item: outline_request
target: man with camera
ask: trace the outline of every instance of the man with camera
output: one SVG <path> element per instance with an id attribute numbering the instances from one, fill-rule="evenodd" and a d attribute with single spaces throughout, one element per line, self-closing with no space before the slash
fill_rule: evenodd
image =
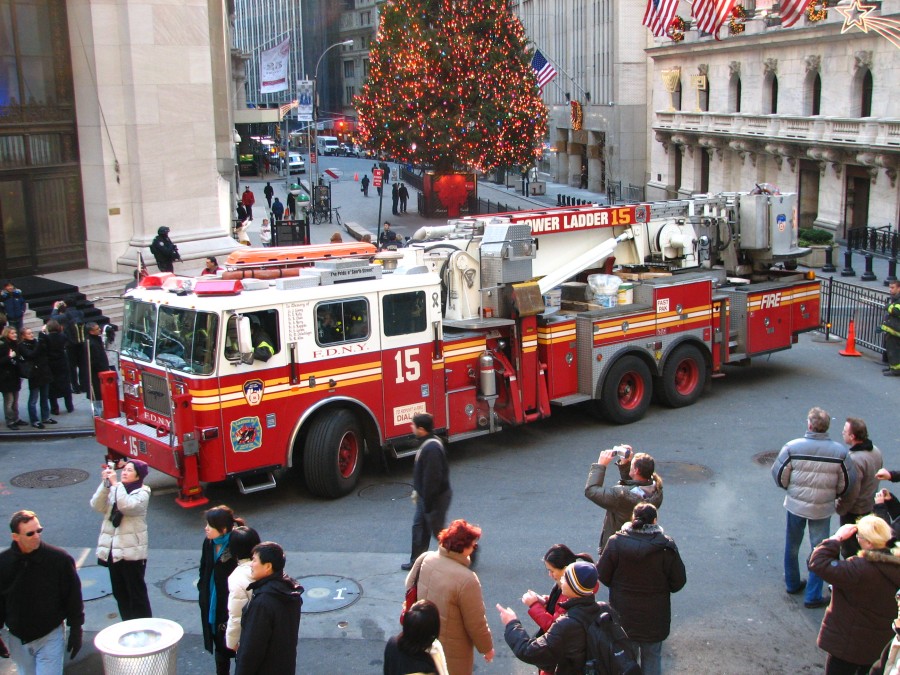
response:
<path id="1" fill-rule="evenodd" d="M 592 464 L 585 488 L 585 496 L 606 511 L 598 552 L 602 552 L 603 548 L 609 537 L 619 531 L 624 523 L 630 521 L 634 507 L 641 502 L 647 502 L 659 509 L 663 499 L 662 479 L 655 473 L 655 461 L 649 454 L 643 453 L 634 454 L 630 445 L 621 445 L 601 452 L 597 462 Z M 615 459 L 621 478 L 615 485 L 603 488 L 607 467 Z"/>

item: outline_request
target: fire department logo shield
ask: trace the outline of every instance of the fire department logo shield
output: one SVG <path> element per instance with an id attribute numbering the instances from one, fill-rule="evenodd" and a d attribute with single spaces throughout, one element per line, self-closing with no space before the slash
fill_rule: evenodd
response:
<path id="1" fill-rule="evenodd" d="M 236 452 L 250 452 L 262 446 L 262 426 L 258 417 L 244 417 L 231 422 L 230 436 L 232 448 Z"/>
<path id="2" fill-rule="evenodd" d="M 264 393 L 264 383 L 260 380 L 257 379 L 246 382 L 243 386 L 244 395 L 247 402 L 250 406 L 255 406 L 260 404 Z"/>
<path id="3" fill-rule="evenodd" d="M 648 222 L 648 216 L 646 207 L 643 205 L 639 205 L 635 207 L 635 223 L 643 223 Z"/>

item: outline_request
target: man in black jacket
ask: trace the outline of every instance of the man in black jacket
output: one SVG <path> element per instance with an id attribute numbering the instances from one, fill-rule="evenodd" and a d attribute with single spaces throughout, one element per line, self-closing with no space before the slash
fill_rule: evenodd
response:
<path id="1" fill-rule="evenodd" d="M 173 243 L 169 237 L 170 228 L 163 226 L 158 229 L 158 234 L 154 239 L 150 246 L 150 250 L 154 257 L 161 272 L 174 272 L 174 262 L 181 261 L 180 255 L 177 246 Z"/>
<path id="2" fill-rule="evenodd" d="M 86 351 L 86 359 L 89 364 L 89 373 L 87 395 L 92 402 L 94 416 L 102 416 L 102 403 L 99 373 L 110 370 L 110 363 L 102 340 L 100 326 L 94 322 L 89 322 L 85 327 L 87 332 Z"/>
<path id="3" fill-rule="evenodd" d="M 452 497 L 452 491 L 449 480 L 449 468 L 443 444 L 433 431 L 434 427 L 433 417 L 425 412 L 414 416 L 411 425 L 414 434 L 423 441 L 416 455 L 414 467 L 413 488 L 413 498 L 416 508 L 412 529 L 411 556 L 409 562 L 402 564 L 400 569 L 409 571 L 416 559 L 428 549 L 432 535 L 436 538 L 446 523 L 446 517 Z"/>
<path id="4" fill-rule="evenodd" d="M 240 640 L 237 651 L 235 675 L 271 674 L 288 675 L 295 673 L 298 636 L 301 613 L 303 587 L 283 573 L 286 561 L 282 547 L 273 542 L 262 542 L 253 548 L 250 568 L 253 581 L 247 588 L 252 592 L 252 599 L 245 607 L 242 614 Z"/>
<path id="5" fill-rule="evenodd" d="M 598 580 L 597 568 L 587 561 L 579 561 L 568 565 L 559 583 L 564 601 L 562 605 L 567 612 L 556 619 L 545 634 L 531 639 L 513 610 L 496 605 L 505 628 L 504 635 L 506 642 L 519 660 L 558 675 L 583 674 L 587 657 L 587 626 L 594 622 L 597 615 L 604 611 L 612 613 L 607 603 L 597 603 L 594 595 Z"/>
<path id="6" fill-rule="evenodd" d="M 41 537 L 42 528 L 35 512 L 21 510 L 12 515 L 10 527 L 13 544 L 0 554 L 0 625 L 9 628 L 3 634 L 9 645 L 0 640 L 0 655 L 7 659 L 11 654 L 20 673 L 39 672 L 63 672 L 65 651 L 74 659 L 82 645 L 84 615 L 80 581 L 73 558 L 62 549 L 43 543 Z M 69 625 L 70 635 L 66 644 L 64 621 Z"/>

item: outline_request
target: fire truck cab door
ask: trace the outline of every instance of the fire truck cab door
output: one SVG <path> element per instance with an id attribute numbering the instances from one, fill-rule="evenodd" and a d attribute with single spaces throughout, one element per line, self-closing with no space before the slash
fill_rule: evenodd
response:
<path id="1" fill-rule="evenodd" d="M 435 397 L 433 371 L 434 342 L 433 323 L 440 320 L 440 292 L 434 287 L 379 293 L 379 299 L 382 321 L 382 370 L 384 391 L 384 438 L 394 438 L 410 434 L 410 422 L 415 414 L 427 412 L 435 415 L 436 427 L 442 419 L 434 405 Z"/>

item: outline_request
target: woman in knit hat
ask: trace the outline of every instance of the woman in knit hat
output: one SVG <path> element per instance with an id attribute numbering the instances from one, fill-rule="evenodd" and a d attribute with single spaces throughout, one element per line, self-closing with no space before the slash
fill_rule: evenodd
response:
<path id="1" fill-rule="evenodd" d="M 121 621 L 152 617 L 152 612 L 144 578 L 148 554 L 148 538 L 147 513 L 151 490 L 143 482 L 149 471 L 149 466 L 140 460 L 130 460 L 121 465 L 121 477 L 107 464 L 102 471 L 102 480 L 90 502 L 92 509 L 104 514 L 97 549 L 98 563 L 109 568 L 112 590 L 117 602 Z"/>
<path id="2" fill-rule="evenodd" d="M 540 628 L 538 636 L 547 631 L 554 620 L 564 613 L 562 603 L 565 599 L 561 594 L 560 581 L 567 566 L 580 560 L 593 563 L 591 556 L 586 553 L 575 554 L 568 546 L 562 544 L 555 544 L 544 554 L 543 561 L 548 573 L 555 583 L 548 595 L 543 596 L 530 589 L 523 595 L 522 602 L 529 608 L 528 613 Z"/>
<path id="3" fill-rule="evenodd" d="M 897 615 L 895 594 L 900 586 L 900 560 L 897 549 L 889 550 L 888 546 L 893 536 L 889 525 L 877 516 L 869 515 L 862 518 L 855 524 L 843 524 L 832 537 L 826 539 L 813 550 L 808 563 L 809 569 L 832 586 L 832 597 L 823 619 L 817 642 L 818 646 L 827 653 L 825 675 L 836 675 L 840 673 L 867 673 L 893 635 L 892 622 Z M 860 545 L 860 553 L 845 560 L 840 560 L 841 543 L 854 535 Z"/>
<path id="4" fill-rule="evenodd" d="M 587 561 L 577 561 L 567 566 L 559 581 L 565 613 L 552 624 L 547 632 L 539 637 L 530 638 L 513 610 L 497 605 L 501 620 L 505 627 L 504 638 L 517 658 L 542 670 L 559 675 L 574 675 L 583 673 L 587 658 L 586 629 L 602 611 L 614 616 L 610 607 L 605 603 L 598 603 L 594 597 L 598 581 L 597 568 Z"/>

